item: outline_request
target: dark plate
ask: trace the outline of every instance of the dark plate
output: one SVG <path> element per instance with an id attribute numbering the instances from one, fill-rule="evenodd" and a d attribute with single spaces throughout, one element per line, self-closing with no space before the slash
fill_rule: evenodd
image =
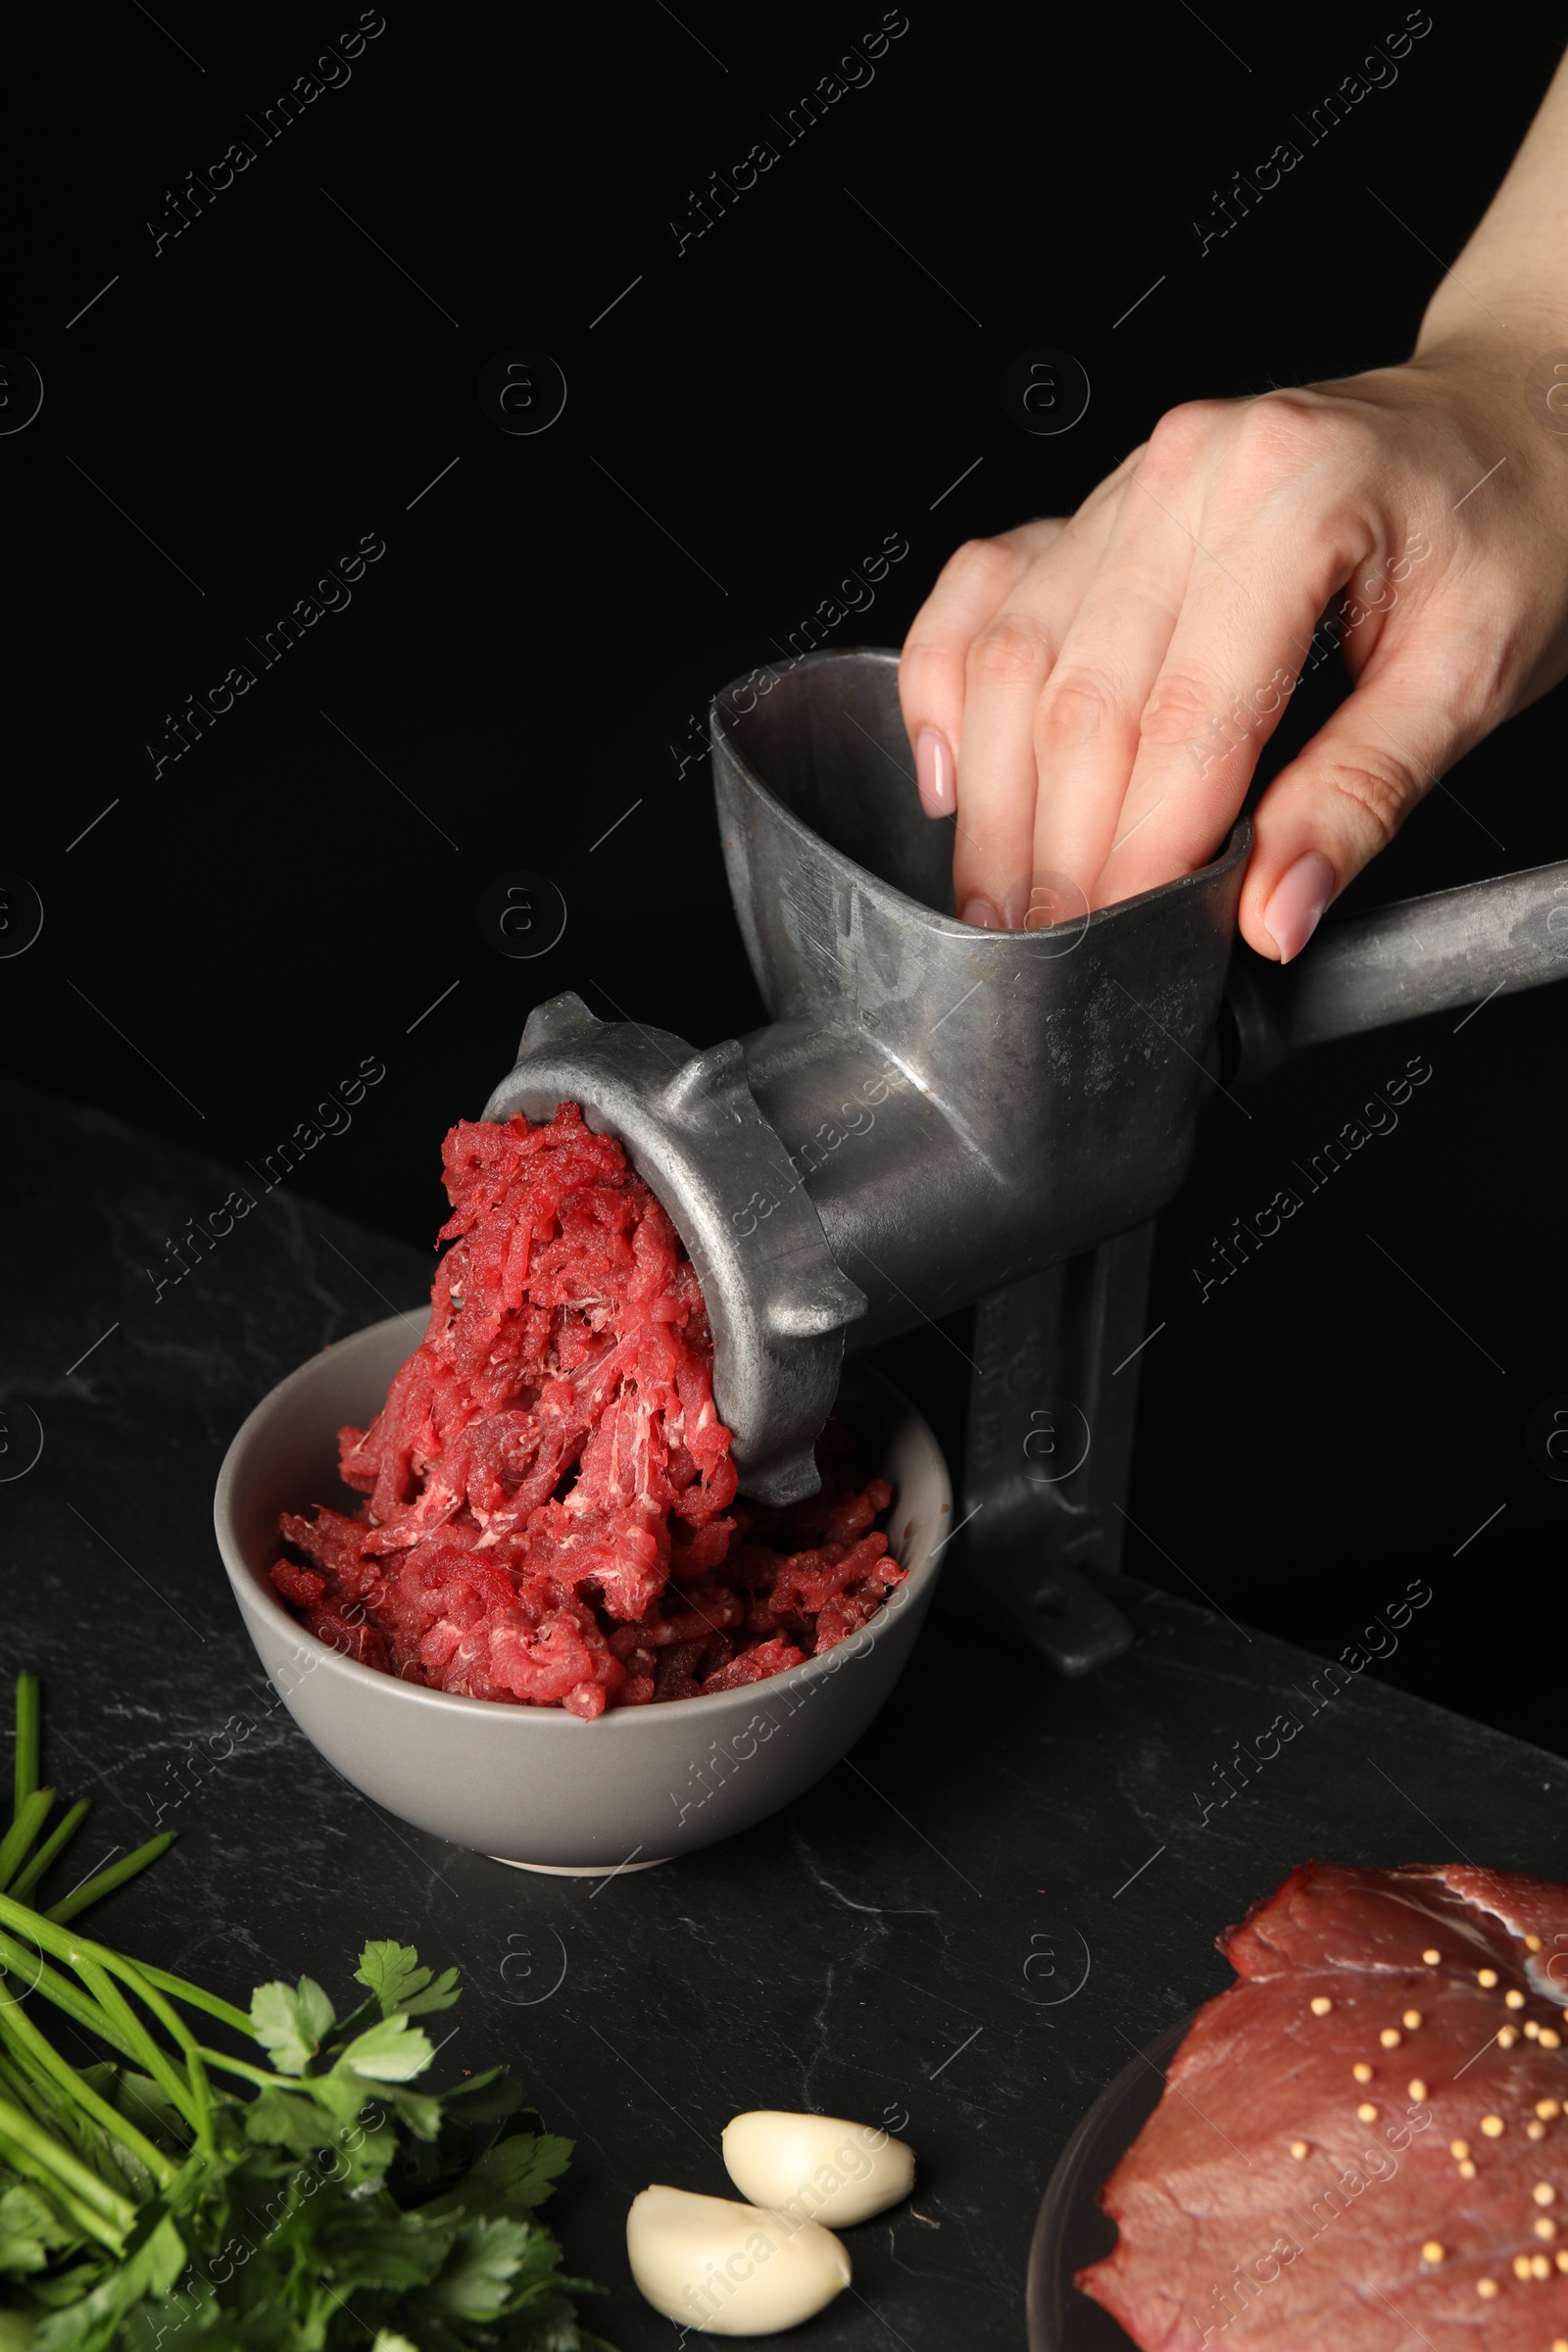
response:
<path id="1" fill-rule="evenodd" d="M 1099 2190 L 1160 2101 L 1166 2071 L 1194 2020 L 1190 2016 L 1166 2031 L 1124 2068 L 1090 2109 L 1067 2143 L 1043 2198 L 1031 2244 L 1027 2285 L 1028 2352 L 1138 2352 L 1132 2340 L 1107 2312 L 1073 2286 L 1074 2273 L 1109 2253 L 1117 2240 L 1115 2227 L 1098 2204 Z"/>

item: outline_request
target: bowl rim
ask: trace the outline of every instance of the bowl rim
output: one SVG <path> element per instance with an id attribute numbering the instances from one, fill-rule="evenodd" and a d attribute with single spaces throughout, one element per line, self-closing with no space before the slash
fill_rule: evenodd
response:
<path id="1" fill-rule="evenodd" d="M 247 1415 L 226 1446 L 214 1491 L 214 1527 L 220 1553 L 240 1610 L 253 1606 L 299 1646 L 312 1672 L 324 1665 L 390 1702 L 421 1705 L 492 1722 L 555 1723 L 561 1730 L 542 1736 L 566 1737 L 595 1732 L 599 1738 L 629 1736 L 606 1727 L 666 1721 L 671 1706 L 679 1706 L 681 1721 L 714 1720 L 760 1692 L 793 1690 L 827 1682 L 848 1663 L 869 1656 L 879 1640 L 896 1630 L 907 1602 L 930 1595 L 952 1529 L 939 1538 L 864 1628 L 829 1651 L 755 1683 L 660 1706 L 609 1708 L 590 1724 L 558 1706 L 514 1705 L 432 1689 L 359 1663 L 311 1634 L 252 1569 L 239 1544 L 233 1504 L 240 1461 L 265 1423 L 339 1350 L 412 1321 L 420 1327 L 410 1352 L 421 1343 L 428 1317 L 413 1309 L 397 1312 L 326 1344 L 272 1386 Z M 937 1520 L 953 1517 L 952 1474 L 945 1453 L 925 1418 L 901 1389 L 872 1365 L 853 1361 L 844 1370 L 882 1393 L 928 1443 L 946 1494 Z"/>

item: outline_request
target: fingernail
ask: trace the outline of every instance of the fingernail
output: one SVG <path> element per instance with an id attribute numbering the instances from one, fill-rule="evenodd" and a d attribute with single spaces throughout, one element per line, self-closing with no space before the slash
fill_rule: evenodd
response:
<path id="1" fill-rule="evenodd" d="M 916 782 L 922 807 L 927 816 L 938 817 L 954 812 L 956 806 L 955 762 L 947 742 L 938 731 L 927 728 L 921 730 L 915 745 Z"/>
<path id="2" fill-rule="evenodd" d="M 1287 963 L 1299 954 L 1309 940 L 1334 893 L 1335 875 L 1327 858 L 1317 852 L 1308 852 L 1296 860 L 1277 884 L 1263 911 L 1263 924 L 1280 949 L 1281 960 Z"/>
<path id="3" fill-rule="evenodd" d="M 1024 929 L 1030 905 L 1031 889 L 1029 881 L 1025 880 L 1010 885 L 1004 895 L 1003 906 L 1004 927 L 1010 931 Z"/>
<path id="4" fill-rule="evenodd" d="M 976 896 L 967 901 L 963 906 L 960 920 L 972 926 L 997 932 L 1006 927 L 998 911 L 987 899 Z"/>

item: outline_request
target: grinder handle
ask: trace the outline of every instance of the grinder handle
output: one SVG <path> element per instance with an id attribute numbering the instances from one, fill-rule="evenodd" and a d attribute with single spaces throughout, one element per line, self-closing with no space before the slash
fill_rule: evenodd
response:
<path id="1" fill-rule="evenodd" d="M 1304 1047 L 1568 978 L 1568 859 L 1541 867 L 1416 898 L 1327 923 L 1298 958 L 1284 967 L 1259 956 L 1238 939 L 1231 962 L 1225 997 L 1231 1082 L 1260 1079 Z"/>

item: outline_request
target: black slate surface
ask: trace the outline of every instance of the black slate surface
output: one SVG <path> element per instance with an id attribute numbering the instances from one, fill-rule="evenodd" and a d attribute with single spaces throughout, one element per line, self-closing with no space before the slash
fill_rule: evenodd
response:
<path id="1" fill-rule="evenodd" d="M 593 2322 L 626 2352 L 661 2352 L 678 2336 L 630 2288 L 621 2230 L 629 2198 L 651 2180 L 728 2194 L 717 2133 L 739 2108 L 797 2105 L 904 2127 L 921 2166 L 912 2203 L 850 2232 L 856 2286 L 792 2341 L 819 2346 L 1021 2347 L 1025 2255 L 1039 2196 L 1071 2127 L 1130 2053 L 1227 1980 L 1212 1938 L 1302 1857 L 1384 1863 L 1459 1856 L 1559 1876 L 1568 1764 L 1355 1674 L 1340 1689 L 1314 1658 L 1166 1594 L 1128 1586 L 1139 1637 L 1131 1655 L 1087 1683 L 1065 1686 L 939 1613 L 891 1703 L 850 1760 L 772 1823 L 691 1859 L 606 1883 L 536 1879 L 439 1843 L 369 1806 L 308 1746 L 267 1686 L 233 1608 L 211 1532 L 213 1479 L 232 1430 L 273 1381 L 321 1345 L 422 1296 L 430 1260 L 278 1189 L 161 1299 L 146 1269 L 167 1269 L 165 1244 L 221 1201 L 237 1176 L 93 1113 L 4 1082 L 0 1203 L 7 1295 L 0 1388 L 33 1405 L 46 1435 L 36 1467 L 0 1490 L 6 1674 L 27 1665 L 44 1678 L 47 1773 L 97 1806 L 80 1843 L 81 1869 L 166 1826 L 181 1833 L 172 1854 L 98 1913 L 104 1933 L 242 2001 L 261 1976 L 310 1969 L 342 1996 L 362 1939 L 393 1934 L 463 1969 L 467 1989 L 441 2069 L 507 2061 L 579 2151 L 553 2212 L 573 2265 L 612 2287 Z M 1289 1709 L 1302 1728 L 1265 1763 L 1270 1724 Z"/>

